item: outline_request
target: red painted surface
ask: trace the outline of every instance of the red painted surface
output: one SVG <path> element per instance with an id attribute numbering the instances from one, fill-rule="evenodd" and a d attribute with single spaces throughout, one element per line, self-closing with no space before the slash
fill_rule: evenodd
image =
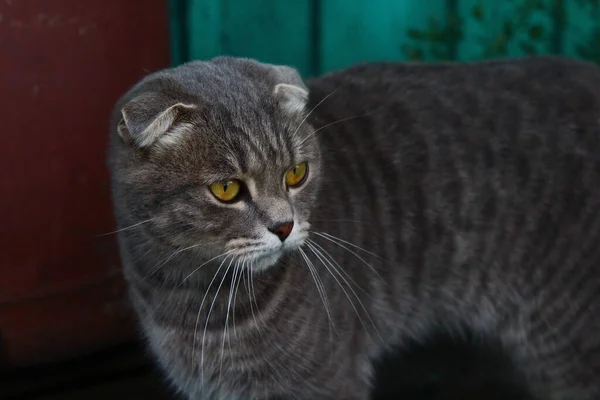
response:
<path id="1" fill-rule="evenodd" d="M 98 237 L 114 229 L 105 159 L 110 111 L 119 96 L 146 73 L 168 66 L 168 39 L 166 2 L 162 0 L 133 1 L 129 0 L 0 0 L 0 202 L 0 367 L 28 364 L 68 357 L 95 350 L 132 337 L 132 319 L 127 308 L 114 235 Z"/>

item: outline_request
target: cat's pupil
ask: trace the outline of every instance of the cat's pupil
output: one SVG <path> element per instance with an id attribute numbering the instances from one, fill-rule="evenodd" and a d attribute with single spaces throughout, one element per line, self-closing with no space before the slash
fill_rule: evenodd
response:
<path id="1" fill-rule="evenodd" d="M 228 180 L 227 182 L 226 180 L 223 184 L 223 191 L 226 192 L 228 188 L 229 184 Z"/>

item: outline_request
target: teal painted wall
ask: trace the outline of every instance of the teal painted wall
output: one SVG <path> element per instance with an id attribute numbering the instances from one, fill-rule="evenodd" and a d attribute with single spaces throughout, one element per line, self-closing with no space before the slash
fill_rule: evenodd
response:
<path id="1" fill-rule="evenodd" d="M 229 55 L 255 58 L 265 62 L 291 65 L 299 69 L 304 76 L 311 76 L 363 61 L 392 60 L 471 60 L 538 53 L 559 54 L 600 62 L 600 0 L 169 0 L 173 64 L 177 64 L 194 59 L 206 59 L 219 55 Z"/>

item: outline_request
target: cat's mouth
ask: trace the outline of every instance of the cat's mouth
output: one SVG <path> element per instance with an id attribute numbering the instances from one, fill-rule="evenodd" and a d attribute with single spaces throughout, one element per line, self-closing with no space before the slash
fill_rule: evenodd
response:
<path id="1" fill-rule="evenodd" d="M 301 247 L 308 235 L 304 235 L 304 238 L 298 240 L 293 243 L 287 245 L 283 244 L 271 247 L 260 247 L 243 251 L 238 254 L 234 254 L 234 258 L 238 259 L 243 265 L 253 271 L 263 271 L 273 266 L 286 254 L 294 251 Z"/>
<path id="2" fill-rule="evenodd" d="M 288 239 L 283 242 L 268 236 L 259 241 L 245 240 L 238 240 L 230 242 L 231 254 L 235 260 L 240 262 L 243 266 L 253 271 L 263 271 L 273 266 L 287 253 L 293 252 L 302 246 L 308 237 L 308 222 L 291 233 Z"/>

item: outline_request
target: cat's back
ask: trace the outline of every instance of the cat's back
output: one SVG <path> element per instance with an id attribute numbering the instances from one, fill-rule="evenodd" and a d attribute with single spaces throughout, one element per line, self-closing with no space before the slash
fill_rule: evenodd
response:
<path id="1" fill-rule="evenodd" d="M 356 220 L 371 221 L 380 228 L 363 235 L 362 239 L 379 254 L 415 269 L 411 282 L 416 298 L 431 284 L 438 287 L 455 285 L 463 290 L 475 283 L 492 291 L 499 281 L 524 295 L 535 293 L 551 301 L 559 295 L 577 297 L 583 293 L 595 293 L 600 283 L 600 253 L 595 251 L 600 235 L 600 131 L 600 69 L 592 64 L 558 57 L 544 57 L 471 63 L 427 64 L 384 63 L 360 65 L 310 81 L 312 117 L 328 168 L 323 191 L 328 191 L 327 200 L 322 202 L 321 213 L 331 218 L 339 213 L 335 207 L 341 207 Z"/>
<path id="2" fill-rule="evenodd" d="M 591 63 L 554 56 L 537 56 L 528 58 L 478 62 L 429 64 L 421 63 L 373 63 L 359 65 L 309 81 L 312 108 L 319 104 L 313 114 L 314 123 L 319 126 L 341 119 L 350 118 L 351 123 L 342 123 L 344 127 L 367 121 L 372 128 L 369 136 L 410 135 L 412 131 L 434 135 L 438 132 L 452 132 L 455 137 L 476 137 L 478 132 L 492 135 L 536 129 L 540 132 L 547 126 L 554 126 L 558 123 L 598 124 L 600 117 L 600 68 Z M 327 135 L 321 135 L 324 141 L 328 141 Z"/>
<path id="3" fill-rule="evenodd" d="M 311 118 L 326 157 L 332 163 L 361 161 L 374 176 L 383 171 L 416 172 L 415 179 L 420 180 L 424 174 L 455 170 L 476 182 L 476 176 L 483 169 L 510 178 L 522 178 L 522 185 L 528 185 L 533 175 L 554 172 L 565 177 L 587 170 L 600 170 L 600 68 L 591 63 L 554 56 L 537 56 L 526 58 L 479 62 L 434 64 L 408 63 L 376 63 L 359 65 L 309 81 Z"/>
<path id="4" fill-rule="evenodd" d="M 590 62 L 554 56 L 531 56 L 533 57 L 470 62 L 427 63 L 387 62 L 359 64 L 343 70 L 333 72 L 308 81 L 312 96 L 311 100 L 314 105 L 332 92 L 336 92 L 324 105 L 336 103 L 352 107 L 356 103 L 373 108 L 382 107 L 399 101 L 416 102 L 422 105 L 432 101 L 431 97 L 437 97 L 439 101 L 451 101 L 456 109 L 471 109 L 471 114 L 476 116 L 480 108 L 471 101 L 469 94 L 486 94 L 488 98 L 500 97 L 509 93 L 516 97 L 528 97 L 539 101 L 548 100 L 551 95 L 564 102 L 572 102 L 586 100 L 585 95 L 600 98 L 600 68 Z"/>

